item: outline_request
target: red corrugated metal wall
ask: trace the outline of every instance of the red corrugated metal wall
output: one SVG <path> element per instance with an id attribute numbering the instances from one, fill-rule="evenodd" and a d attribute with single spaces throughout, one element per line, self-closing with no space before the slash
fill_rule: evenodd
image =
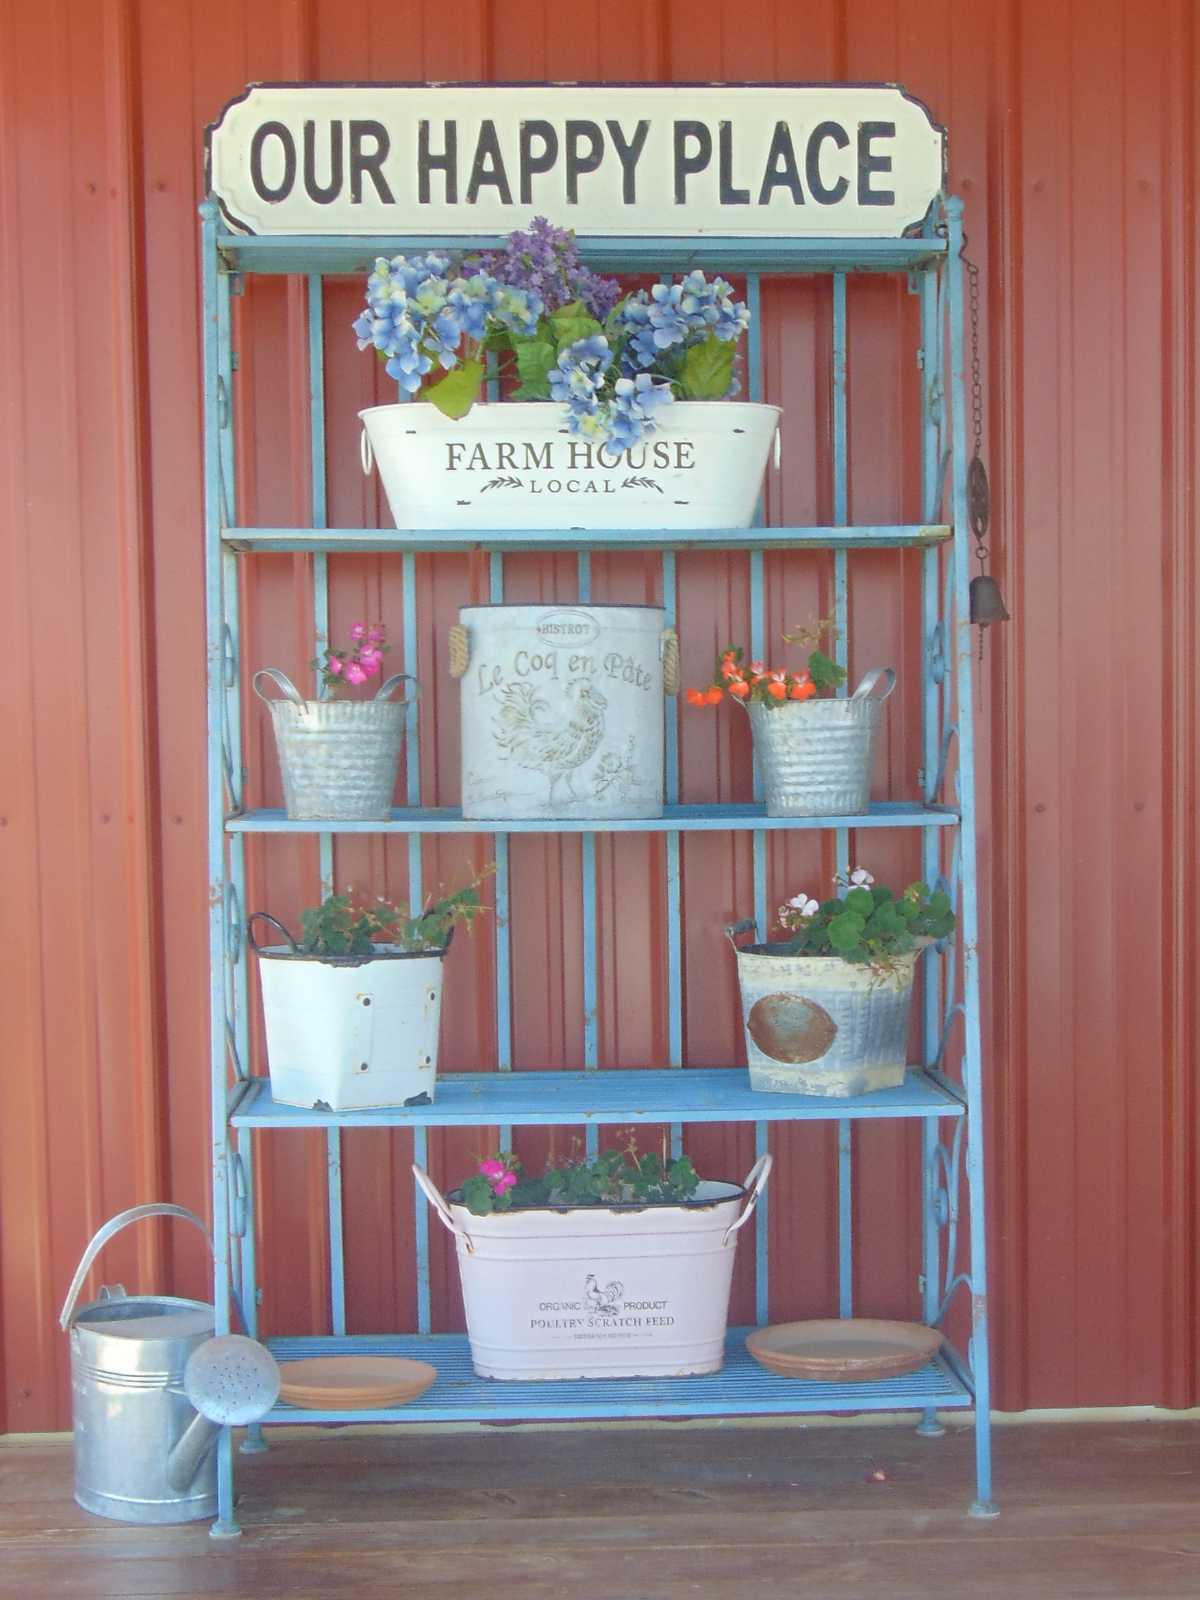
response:
<path id="1" fill-rule="evenodd" d="M 966 198 L 970 251 L 983 268 L 987 449 L 999 505 L 994 552 L 1015 621 L 990 639 L 979 692 L 996 1364 L 1002 1406 L 1197 1402 L 1196 1319 L 1196 632 L 1197 21 L 1189 0 L 897 5 L 894 0 L 744 0 L 736 9 L 668 0 L 461 0 L 452 24 L 411 0 L 380 10 L 362 0 L 0 2 L 0 519 L 5 555 L 1 852 L 4 909 L 3 1118 L 0 1128 L 0 1432 L 67 1424 L 66 1348 L 53 1319 L 84 1241 L 115 1210 L 151 1197 L 208 1206 L 198 219 L 202 126 L 250 79 L 899 80 L 950 128 L 951 186 Z M 517 1060 L 550 1066 L 580 1061 L 579 841 L 515 840 L 513 849 Z M 895 284 L 851 286 L 852 518 L 917 517 L 913 375 L 898 363 L 914 308 Z M 248 520 L 307 520 L 300 288 L 257 283 L 238 384 Z M 661 877 L 658 842 L 601 840 L 602 1060 L 631 1065 L 662 1058 L 661 907 L 645 894 Z M 406 1136 L 362 1131 L 346 1142 L 350 1318 L 356 1329 L 410 1326 L 414 1315 Z M 801 282 L 767 292 L 768 395 L 787 409 L 786 520 L 827 519 L 827 290 Z M 277 1135 L 263 1148 L 266 1320 L 276 1330 L 324 1326 L 323 1147 L 316 1138 Z M 700 837 L 686 841 L 687 1060 L 729 1060 L 737 1026 L 716 926 L 750 900 L 749 846 Z M 917 1147 L 911 1130 L 866 1127 L 860 1137 L 861 1309 L 915 1313 Z M 773 1276 L 773 1315 L 809 1315 L 831 1307 L 833 1162 L 827 1129 L 782 1130 L 772 1230 L 790 1243 Z M 854 562 L 853 660 L 897 659 L 908 691 L 891 717 L 885 776 L 902 793 L 917 762 L 914 559 L 880 554 Z M 454 798 L 458 728 L 437 649 L 460 601 L 481 597 L 485 574 L 465 558 L 420 560 L 426 800 Z M 353 466 L 353 415 L 374 379 L 341 332 L 356 295 L 348 286 L 328 296 L 333 522 L 375 521 L 379 508 Z M 302 558 L 272 557 L 256 566 L 246 611 L 246 658 L 299 670 L 310 653 L 308 578 Z M 746 633 L 745 561 L 695 556 L 680 563 L 686 663 L 701 672 L 716 640 Z M 199 1246 L 151 1230 L 114 1248 L 106 1277 L 204 1294 Z M 684 798 L 740 791 L 748 752 L 718 720 L 683 724 Z M 347 556 L 332 563 L 334 620 L 401 612 L 396 565 Z M 251 901 L 294 912 L 315 877 L 313 845 L 279 840 L 256 854 Z M 771 559 L 771 628 L 814 612 L 829 576 L 820 556 Z M 443 1054 L 449 1068 L 489 1064 L 491 1003 L 450 1005 Z M 362 840 L 339 847 L 338 877 L 403 891 L 403 847 Z M 635 556 L 596 561 L 596 599 L 653 599 L 654 565 Z M 508 598 L 575 595 L 572 561 L 511 561 Z M 774 849 L 772 889 L 809 882 L 823 864 L 805 837 Z M 713 1171 L 747 1165 L 747 1132 L 704 1129 L 691 1143 Z M 454 952 L 455 994 L 491 994 L 487 940 Z M 433 1239 L 435 1312 L 440 1326 L 456 1317 L 450 1258 Z M 267 796 L 277 780 L 256 709 L 246 755 Z M 431 1138 L 434 1165 L 451 1178 L 474 1140 L 451 1133 Z M 452 876 L 468 852 L 455 840 L 427 846 L 426 874 Z M 908 868 L 912 841 L 872 842 L 872 864 Z M 747 1315 L 748 1251 L 736 1294 Z"/>

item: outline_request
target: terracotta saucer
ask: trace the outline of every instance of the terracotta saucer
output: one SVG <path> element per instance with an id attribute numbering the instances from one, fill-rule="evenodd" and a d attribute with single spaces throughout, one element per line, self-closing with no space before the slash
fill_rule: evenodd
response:
<path id="1" fill-rule="evenodd" d="M 392 1407 L 414 1400 L 428 1389 L 437 1376 L 436 1368 L 425 1362 L 399 1357 L 350 1355 L 307 1358 L 280 1364 L 280 1400 L 286 1404 L 309 1409 L 343 1410 Z"/>
<path id="2" fill-rule="evenodd" d="M 917 1323 L 864 1319 L 834 1319 L 796 1322 L 757 1329 L 747 1338 L 746 1349 L 757 1361 L 778 1375 L 824 1381 L 866 1380 L 898 1376 L 921 1369 L 938 1353 L 942 1340 L 938 1330 Z"/>

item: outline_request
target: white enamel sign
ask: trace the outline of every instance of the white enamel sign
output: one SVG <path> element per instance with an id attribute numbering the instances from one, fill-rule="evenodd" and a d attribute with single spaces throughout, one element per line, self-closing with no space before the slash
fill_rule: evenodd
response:
<path id="1" fill-rule="evenodd" d="M 227 106 L 207 135 L 208 182 L 231 224 L 258 234 L 501 235 L 541 214 L 583 236 L 686 235 L 896 237 L 924 218 L 944 179 L 945 137 L 924 106 L 896 86 L 492 86 L 258 85 Z"/>

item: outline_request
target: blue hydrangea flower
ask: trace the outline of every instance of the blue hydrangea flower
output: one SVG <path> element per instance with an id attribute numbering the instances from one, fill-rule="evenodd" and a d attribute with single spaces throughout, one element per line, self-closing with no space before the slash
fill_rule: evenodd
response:
<path id="1" fill-rule="evenodd" d="M 657 429 L 656 412 L 664 405 L 674 402 L 674 395 L 669 383 L 655 380 L 649 373 L 640 373 L 633 377 L 621 377 L 615 382 L 613 397 L 607 408 L 609 447 L 613 452 L 623 452 Z"/>

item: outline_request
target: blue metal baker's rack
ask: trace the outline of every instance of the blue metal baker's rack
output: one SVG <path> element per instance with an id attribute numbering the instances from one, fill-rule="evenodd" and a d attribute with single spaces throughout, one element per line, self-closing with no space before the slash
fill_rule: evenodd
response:
<path id="1" fill-rule="evenodd" d="M 743 276 L 753 316 L 747 367 L 749 399 L 763 398 L 759 303 L 763 276 L 822 273 L 832 276 L 833 525 L 708 531 L 436 532 L 326 527 L 323 277 L 365 272 L 378 254 L 495 246 L 495 239 L 260 237 L 227 232 L 213 203 L 202 206 L 203 242 L 213 1188 L 217 1332 L 229 1331 L 233 1289 L 256 1333 L 253 1129 L 326 1129 L 332 1336 L 269 1339 L 280 1359 L 339 1352 L 404 1354 L 433 1360 L 440 1377 L 420 1400 L 393 1411 L 298 1411 L 280 1403 L 264 1421 L 430 1421 L 493 1418 L 605 1418 L 919 1409 L 921 1433 L 939 1434 L 938 1409 L 975 1406 L 976 1515 L 992 1513 L 991 1466 L 968 553 L 962 203 L 940 197 L 919 237 L 896 239 L 589 239 L 580 243 L 589 265 L 624 272 L 679 272 L 697 265 Z M 341 1114 L 274 1105 L 266 1077 L 250 1076 L 244 919 L 246 838 L 252 834 L 319 833 L 322 881 L 332 884 L 334 833 L 400 833 L 408 836 L 411 896 L 420 899 L 422 834 L 486 831 L 451 808 L 422 808 L 416 707 L 410 713 L 406 803 L 386 822 L 315 825 L 243 806 L 239 570 L 256 552 L 309 552 L 314 567 L 314 636 L 327 638 L 327 555 L 339 552 L 397 553 L 403 569 L 404 671 L 416 672 L 416 552 L 482 550 L 490 554 L 490 600 L 503 601 L 506 552 L 577 550 L 579 600 L 590 599 L 590 551 L 623 548 L 661 552 L 663 605 L 675 621 L 678 551 L 701 548 L 748 552 L 753 654 L 764 647 L 766 550 L 832 550 L 838 651 L 845 652 L 851 550 L 921 548 L 923 700 L 921 801 L 874 804 L 866 815 L 771 820 L 760 805 L 680 805 L 676 725 L 667 717 L 667 805 L 661 821 L 516 823 L 496 835 L 497 1072 L 443 1075 L 434 1106 Z M 961 1295 L 969 1298 L 970 1339 L 911 1376 L 873 1383 L 807 1383 L 771 1375 L 745 1354 L 745 1330 L 732 1330 L 724 1370 L 700 1379 L 496 1383 L 474 1377 L 465 1337 L 430 1333 L 428 1209 L 417 1199 L 417 1330 L 413 1335 L 350 1336 L 346 1330 L 341 1173 L 341 1130 L 351 1127 L 409 1126 L 421 1161 L 429 1126 L 584 1125 L 593 1144 L 600 1124 L 670 1123 L 676 1143 L 688 1122 L 752 1122 L 761 1153 L 773 1121 L 831 1121 L 838 1127 L 838 1314 L 853 1315 L 852 1129 L 856 1120 L 913 1117 L 922 1124 L 922 1302 L 925 1321 L 940 1325 Z M 834 831 L 839 868 L 848 864 L 851 829 L 918 828 L 925 878 L 947 885 L 958 903 L 959 933 L 947 950 L 926 955 L 921 1059 L 901 1087 L 842 1101 L 751 1093 L 744 1068 L 684 1069 L 680 839 L 694 830 L 749 830 L 753 840 L 755 916 L 761 933 L 767 924 L 767 831 L 786 826 Z M 237 526 L 230 295 L 238 274 L 299 274 L 307 284 L 312 526 L 280 528 Z M 848 525 L 847 278 L 856 272 L 903 274 L 920 303 L 923 523 L 873 527 Z M 582 1072 L 512 1072 L 508 833 L 581 833 L 585 1014 Z M 600 1070 L 596 1016 L 596 832 L 663 831 L 666 857 L 668 1062 L 663 1070 Z M 220 1442 L 218 1535 L 234 1535 L 232 1435 Z M 756 1318 L 767 1321 L 769 1271 L 765 1206 L 758 1209 Z M 959 1226 L 963 1182 L 969 1231 Z M 263 1447 L 254 1427 L 242 1449 Z"/>

